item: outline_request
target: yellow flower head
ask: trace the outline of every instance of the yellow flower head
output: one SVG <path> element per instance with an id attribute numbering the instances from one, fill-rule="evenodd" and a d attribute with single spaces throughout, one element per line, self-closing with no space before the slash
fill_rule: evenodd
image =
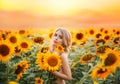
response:
<path id="1" fill-rule="evenodd" d="M 4 62 L 8 61 L 13 53 L 13 48 L 9 43 L 5 42 L 1 42 L 0 47 L 0 59 L 3 63 Z"/>
<path id="2" fill-rule="evenodd" d="M 64 48 L 60 45 L 58 44 L 56 47 L 56 51 L 61 53 L 64 52 Z"/>
<path id="3" fill-rule="evenodd" d="M 105 68 L 100 65 L 101 66 L 96 67 L 92 72 L 91 74 L 90 74 L 93 79 L 100 78 L 105 80 L 109 74 L 113 74 L 108 70 L 110 69 Z"/>
<path id="4" fill-rule="evenodd" d="M 19 45 L 20 49 L 23 51 L 25 51 L 31 48 L 31 44 L 30 40 L 22 40 Z"/>
<path id="5" fill-rule="evenodd" d="M 35 84 L 43 84 L 43 80 L 40 78 L 35 78 Z"/>
<path id="6" fill-rule="evenodd" d="M 103 39 L 97 39 L 96 42 L 95 46 L 96 44 L 96 46 L 100 46 L 106 43 L 107 42 Z"/>
<path id="7" fill-rule="evenodd" d="M 39 36 L 40 37 L 35 37 L 33 38 L 33 42 L 39 44 L 43 44 L 44 42 L 44 38 Z"/>
<path id="8" fill-rule="evenodd" d="M 8 42 L 12 44 L 13 46 L 17 46 L 18 45 L 21 38 L 20 37 L 17 33 L 10 33 L 7 38 Z"/>
<path id="9" fill-rule="evenodd" d="M 27 61 L 25 60 L 20 63 L 16 65 L 16 68 L 14 73 L 17 75 L 17 79 L 21 79 L 19 78 L 22 77 L 22 73 L 25 73 L 27 68 L 28 68 L 29 65 Z"/>
<path id="10" fill-rule="evenodd" d="M 9 84 L 18 84 L 18 83 L 14 81 L 10 81 L 10 82 L 7 83 Z"/>
<path id="11" fill-rule="evenodd" d="M 94 56 L 95 55 L 89 54 L 85 55 L 80 59 L 80 62 L 84 64 L 84 63 L 91 62 L 93 60 Z"/>
<path id="12" fill-rule="evenodd" d="M 103 63 L 104 67 L 108 68 L 108 69 L 112 71 L 110 72 L 115 72 L 116 71 L 116 67 L 119 66 L 120 66 L 119 59 L 120 61 L 120 56 L 118 55 L 120 55 L 118 51 L 110 49 L 106 49 L 106 53 L 101 56 L 102 60 L 102 65 Z"/>
<path id="13" fill-rule="evenodd" d="M 86 40 L 86 34 L 85 36 L 86 32 L 82 30 L 79 30 L 77 33 L 76 31 L 73 37 L 73 38 L 77 43 L 81 42 L 85 42 Z"/>
<path id="14" fill-rule="evenodd" d="M 45 54 L 44 53 L 40 53 L 38 54 L 37 55 L 36 64 L 38 64 L 40 68 L 39 67 L 40 70 L 44 69 L 44 58 Z"/>
<path id="15" fill-rule="evenodd" d="M 51 71 L 53 71 L 58 70 L 61 65 L 61 59 L 59 55 L 52 53 L 47 53 L 44 60 L 45 64 L 44 65 L 46 70 Z"/>
<path id="16" fill-rule="evenodd" d="M 27 36 L 28 35 L 28 31 L 26 30 L 21 29 L 21 30 L 18 31 L 18 34 L 22 37 L 23 36 Z"/>

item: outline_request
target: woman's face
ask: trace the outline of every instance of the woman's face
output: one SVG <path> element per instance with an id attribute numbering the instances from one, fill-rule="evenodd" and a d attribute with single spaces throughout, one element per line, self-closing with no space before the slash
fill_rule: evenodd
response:
<path id="1" fill-rule="evenodd" d="M 61 32 L 59 31 L 58 31 L 54 34 L 53 39 L 53 45 L 60 44 L 64 43 L 63 42 L 63 37 Z"/>

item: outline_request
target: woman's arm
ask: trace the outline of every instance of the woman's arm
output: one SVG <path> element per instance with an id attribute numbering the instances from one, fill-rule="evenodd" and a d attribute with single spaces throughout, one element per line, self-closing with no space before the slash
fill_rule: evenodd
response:
<path id="1" fill-rule="evenodd" d="M 70 80 L 72 78 L 71 75 L 71 70 L 69 65 L 68 58 L 67 54 L 62 54 L 61 57 L 62 63 L 62 67 L 63 73 L 62 73 L 58 71 L 51 72 L 58 77 L 59 77 L 66 80 Z"/>

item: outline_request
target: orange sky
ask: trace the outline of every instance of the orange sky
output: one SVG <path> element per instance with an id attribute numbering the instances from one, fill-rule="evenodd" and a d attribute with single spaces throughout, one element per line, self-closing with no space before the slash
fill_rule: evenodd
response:
<path id="1" fill-rule="evenodd" d="M 105 26 L 118 26 L 120 21 L 120 0 L 0 0 L 0 26 L 7 25 L 11 27 L 13 27 L 9 25 L 13 25 L 13 26 L 22 24 L 23 25 L 30 25 L 27 27 L 46 27 L 44 28 L 53 27 L 61 26 L 70 27 L 82 27 L 97 26 L 97 27 L 102 25 Z M 14 18 L 15 17 L 17 18 Z"/>

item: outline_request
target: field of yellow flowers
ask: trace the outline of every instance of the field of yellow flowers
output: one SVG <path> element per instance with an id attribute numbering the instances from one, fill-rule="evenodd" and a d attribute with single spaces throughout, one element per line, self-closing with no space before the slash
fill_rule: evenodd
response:
<path id="1" fill-rule="evenodd" d="M 52 84 L 55 79 L 54 75 L 50 73 L 53 71 L 58 70 L 61 65 L 61 61 L 60 56 L 54 53 L 50 53 L 48 52 L 49 48 L 49 43 L 52 35 L 55 29 L 51 29 L 47 31 L 41 30 L 19 30 L 15 31 L 5 30 L 0 30 L 0 84 Z M 100 29 L 94 28 L 89 28 L 85 29 L 80 29 L 76 31 L 71 29 L 70 30 L 70 31 L 72 35 L 72 45 L 69 56 L 69 63 L 71 68 L 72 74 L 72 79 L 68 81 L 66 81 L 66 84 L 120 84 L 120 32 L 120 28 L 98 28 Z M 61 51 L 62 48 L 58 48 L 58 51 Z"/>

